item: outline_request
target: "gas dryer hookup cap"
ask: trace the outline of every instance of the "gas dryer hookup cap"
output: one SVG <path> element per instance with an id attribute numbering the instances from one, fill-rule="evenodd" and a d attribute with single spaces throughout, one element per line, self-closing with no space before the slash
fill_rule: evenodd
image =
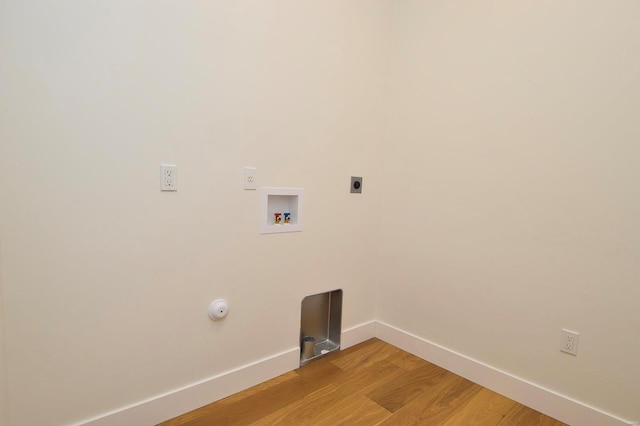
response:
<path id="1" fill-rule="evenodd" d="M 229 308 L 227 300 L 223 299 L 216 299 L 209 305 L 208 312 L 210 319 L 215 320 L 219 320 L 224 318 L 228 313 Z"/>

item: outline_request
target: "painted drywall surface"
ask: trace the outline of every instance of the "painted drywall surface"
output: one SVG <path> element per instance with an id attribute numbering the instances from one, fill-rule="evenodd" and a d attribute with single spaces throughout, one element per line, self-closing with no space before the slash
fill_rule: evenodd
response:
<path id="1" fill-rule="evenodd" d="M 632 337 L 640 327 L 640 221 L 640 169 L 637 165 L 640 154 L 640 56 L 640 4 L 634 1 L 538 2 L 427 2 L 399 1 L 394 3 L 394 38 L 391 63 L 390 140 L 387 151 L 383 217 L 397 216 L 403 219 L 383 228 L 382 245 L 386 262 L 382 288 L 378 319 L 498 368 L 632 421 L 640 419 L 640 368 L 640 340 Z M 562 327 L 581 332 L 578 357 L 559 352 Z"/>
<path id="2" fill-rule="evenodd" d="M 7 380 L 7 376 L 5 350 L 4 319 L 3 289 L 2 278 L 1 237 L 0 240 L 0 426 L 4 426 L 8 425 L 9 418 L 8 405 Z"/>
<path id="3" fill-rule="evenodd" d="M 12 425 L 68 424 L 166 392 L 298 345 L 300 302 L 308 294 L 344 288 L 343 328 L 374 319 L 377 272 L 367 262 L 377 244 L 381 148 L 384 135 L 383 107 L 388 73 L 389 9 L 384 1 L 236 1 L 194 2 L 145 1 L 88 3 L 72 1 L 51 2 L 3 1 L 0 27 L 3 83 L 0 169 L 1 193 L 6 335 Z M 242 166 L 257 166 L 259 186 L 288 186 L 305 188 L 304 232 L 259 236 L 259 193 L 242 190 Z M 159 163 L 178 164 L 178 193 L 159 192 Z M 211 299 L 227 297 L 231 310 L 226 320 L 214 323 L 205 316 Z M 350 175 L 365 176 L 365 192 L 358 197 L 348 193 Z"/>

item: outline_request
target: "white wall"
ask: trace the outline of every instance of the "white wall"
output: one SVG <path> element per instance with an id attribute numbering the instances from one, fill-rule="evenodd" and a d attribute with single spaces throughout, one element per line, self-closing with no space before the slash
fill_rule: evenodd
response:
<path id="1" fill-rule="evenodd" d="M 386 263 L 380 295 L 385 303 L 377 312 L 379 319 L 500 369 L 625 418 L 640 420 L 640 368 L 640 340 L 635 337 L 640 326 L 640 261 L 640 167 L 640 119 L 640 3 L 634 1 L 502 2 L 396 1 L 395 5 L 390 110 L 391 127 L 385 166 L 383 248 Z M 581 332 L 578 357 L 559 352 L 560 329 L 564 327 Z"/>
<path id="2" fill-rule="evenodd" d="M 0 5 L 1 103 L 0 188 L 6 334 L 11 425 L 68 424 L 166 392 L 298 345 L 300 302 L 305 295 L 340 288 L 344 289 L 344 328 L 374 319 L 377 273 L 368 264 L 378 244 L 381 145 L 384 137 L 384 97 L 386 93 L 390 12 L 386 1 L 236 1 L 194 2 L 148 1 L 85 2 L 68 0 L 51 2 L 14 0 Z M 305 230 L 299 234 L 258 235 L 258 193 L 241 190 L 243 165 L 257 166 L 260 186 L 292 186 L 305 188 Z M 178 164 L 179 192 L 159 192 L 159 163 Z M 228 297 L 232 309 L 225 322 L 212 323 L 205 314 L 210 300 Z M 349 176 L 365 175 L 365 193 L 358 197 L 348 194 Z"/>
<path id="3" fill-rule="evenodd" d="M 2 276 L 1 238 L 0 240 L 0 426 L 4 426 L 8 425 L 9 418 L 8 405 L 7 380 L 7 373 L 5 351 L 5 340 L 4 317 L 3 289 Z"/>
<path id="4" fill-rule="evenodd" d="M 498 368 L 623 417 L 638 420 L 640 341 L 631 337 L 640 325 L 638 267 L 639 242 L 638 145 L 640 5 L 634 1 L 563 3 L 404 1 L 224 1 L 193 3 L 161 1 L 84 2 L 68 0 L 54 2 L 6 0 L 0 3 L 0 222 L 6 354 L 11 425 L 68 424 L 186 385 L 297 345 L 300 300 L 305 295 L 341 287 L 345 292 L 343 328 L 376 318 Z M 300 234 L 258 235 L 258 193 L 241 191 L 242 166 L 257 166 L 260 186 L 305 187 L 305 230 Z M 179 192 L 158 192 L 160 162 L 179 164 Z M 582 332 L 578 358 L 558 352 L 561 327 Z M 207 304 L 216 297 L 229 298 L 232 312 L 223 323 L 211 323 L 206 316 Z M 364 194 L 350 197 L 346 187 L 350 175 L 365 176 Z M 375 310 L 375 288 L 385 300 L 384 309 Z"/>

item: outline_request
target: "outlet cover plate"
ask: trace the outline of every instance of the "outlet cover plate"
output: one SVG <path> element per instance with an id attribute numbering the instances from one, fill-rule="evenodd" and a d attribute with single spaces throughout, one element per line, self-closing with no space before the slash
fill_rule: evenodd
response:
<path id="1" fill-rule="evenodd" d="M 363 179 L 362 177 L 354 177 L 352 176 L 351 178 L 350 193 L 362 193 L 362 189 Z"/>
<path id="2" fill-rule="evenodd" d="M 560 350 L 563 352 L 568 353 L 572 355 L 577 355 L 578 346 L 579 338 L 579 333 L 575 332 L 565 329 L 563 329 L 561 335 L 561 343 Z"/>
<path id="3" fill-rule="evenodd" d="M 168 164 L 161 164 L 160 167 L 161 174 L 160 179 L 160 187 L 161 191 L 177 191 L 177 166 Z"/>

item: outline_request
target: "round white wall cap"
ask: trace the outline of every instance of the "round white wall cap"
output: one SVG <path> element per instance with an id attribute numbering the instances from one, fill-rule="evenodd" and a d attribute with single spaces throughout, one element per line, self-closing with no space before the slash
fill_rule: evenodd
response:
<path id="1" fill-rule="evenodd" d="M 209 305 L 208 312 L 210 319 L 215 320 L 219 320 L 224 318 L 228 313 L 229 308 L 227 300 L 223 299 L 216 299 Z"/>

